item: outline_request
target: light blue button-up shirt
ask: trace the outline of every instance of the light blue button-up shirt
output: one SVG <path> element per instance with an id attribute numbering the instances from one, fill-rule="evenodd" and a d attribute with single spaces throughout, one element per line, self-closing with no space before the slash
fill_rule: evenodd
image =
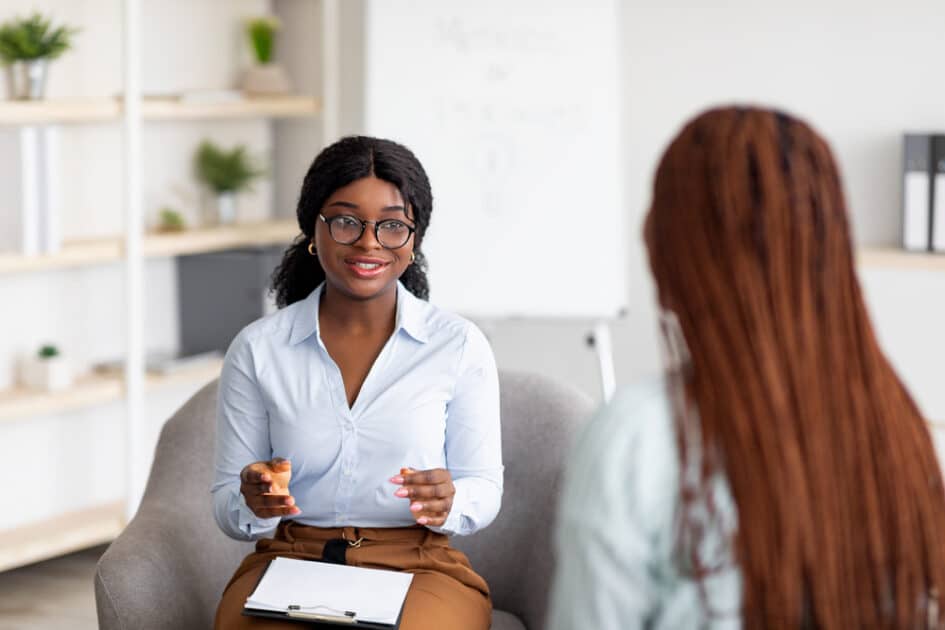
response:
<path id="1" fill-rule="evenodd" d="M 223 531 L 231 537 L 250 540 L 271 535 L 281 518 L 258 518 L 249 510 L 239 489 L 241 470 L 249 463 L 283 456 L 293 464 L 289 489 L 302 513 L 290 517 L 296 522 L 319 527 L 402 527 L 416 524 L 407 499 L 393 496 L 398 487 L 388 480 L 406 466 L 419 470 L 442 468 L 450 470 L 456 490 L 450 514 L 443 526 L 429 528 L 445 534 L 468 535 L 490 524 L 499 510 L 503 486 L 498 381 L 493 354 L 485 337 L 473 323 L 420 300 L 398 283 L 395 331 L 381 351 L 364 382 L 352 408 L 348 406 L 341 373 L 320 338 L 318 313 L 323 284 L 307 298 L 246 326 L 232 342 L 225 359 L 219 386 L 213 498 L 215 519 Z"/>

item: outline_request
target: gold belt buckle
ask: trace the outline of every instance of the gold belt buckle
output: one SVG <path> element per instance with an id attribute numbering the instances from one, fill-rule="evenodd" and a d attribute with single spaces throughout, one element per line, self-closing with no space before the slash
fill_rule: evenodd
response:
<path id="1" fill-rule="evenodd" d="M 342 537 L 348 544 L 350 548 L 360 548 L 365 537 L 361 536 L 357 540 L 353 541 L 348 541 L 344 529 L 342 531 Z M 355 530 L 356 534 L 358 531 L 356 528 Z"/>

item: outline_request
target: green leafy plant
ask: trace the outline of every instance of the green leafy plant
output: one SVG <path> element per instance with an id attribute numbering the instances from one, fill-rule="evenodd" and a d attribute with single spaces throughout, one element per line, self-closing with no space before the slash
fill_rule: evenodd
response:
<path id="1" fill-rule="evenodd" d="M 48 344 L 42 346 L 37 353 L 39 358 L 44 359 L 48 359 L 53 358 L 59 356 L 60 353 L 58 349 L 55 345 Z"/>
<path id="2" fill-rule="evenodd" d="M 163 231 L 180 231 L 185 229 L 186 225 L 181 213 L 169 207 L 164 207 L 159 210 L 160 224 L 160 229 Z"/>
<path id="3" fill-rule="evenodd" d="M 40 59 L 55 59 L 71 48 L 72 38 L 79 30 L 64 26 L 53 28 L 50 19 L 37 12 L 27 18 L 15 18 L 0 25 L 0 59 L 7 64 L 17 61 L 26 61 Z"/>
<path id="4" fill-rule="evenodd" d="M 210 188 L 218 193 L 234 193 L 249 189 L 254 180 L 265 174 L 265 170 L 257 166 L 250 158 L 245 145 L 239 145 L 228 151 L 221 148 L 209 141 L 205 141 L 200 144 L 195 155 L 195 167 L 198 178 Z"/>
<path id="5" fill-rule="evenodd" d="M 257 60 L 261 64 L 266 64 L 272 62 L 274 47 L 275 35 L 281 26 L 281 24 L 277 18 L 269 16 L 250 18 L 247 22 L 247 32 Z"/>

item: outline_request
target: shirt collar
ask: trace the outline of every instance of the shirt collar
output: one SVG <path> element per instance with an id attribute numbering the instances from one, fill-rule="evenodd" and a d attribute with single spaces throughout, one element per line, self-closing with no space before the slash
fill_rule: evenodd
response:
<path id="1" fill-rule="evenodd" d="M 402 329 L 418 342 L 424 343 L 428 342 L 428 334 L 423 301 L 413 295 L 402 283 L 397 282 L 397 309 L 395 323 L 395 331 Z M 319 332 L 319 320 L 318 315 L 321 295 L 324 289 L 324 281 L 305 299 L 294 320 L 290 335 L 290 344 L 295 345 L 314 335 Z"/>

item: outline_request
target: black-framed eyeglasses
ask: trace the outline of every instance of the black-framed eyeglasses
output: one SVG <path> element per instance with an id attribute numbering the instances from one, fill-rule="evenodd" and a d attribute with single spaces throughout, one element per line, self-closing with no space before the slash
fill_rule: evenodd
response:
<path id="1" fill-rule="evenodd" d="M 331 236 L 334 241 L 343 245 L 352 245 L 360 239 L 368 224 L 373 224 L 375 236 L 378 243 L 386 249 L 397 249 L 404 246 L 415 231 L 415 228 L 397 219 L 387 219 L 379 221 L 365 221 L 350 215 L 340 214 L 327 218 L 322 214 L 318 214 L 322 221 L 327 224 Z"/>

